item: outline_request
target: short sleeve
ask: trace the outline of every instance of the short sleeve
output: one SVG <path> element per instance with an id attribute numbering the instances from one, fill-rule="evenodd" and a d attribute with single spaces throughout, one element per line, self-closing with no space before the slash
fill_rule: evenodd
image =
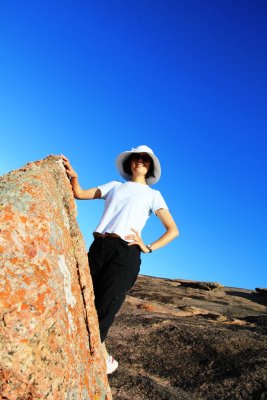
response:
<path id="1" fill-rule="evenodd" d="M 154 193 L 154 195 L 152 209 L 152 210 L 155 214 L 157 210 L 162 209 L 168 209 L 168 207 L 163 197 L 159 191 L 155 190 Z"/>
<path id="2" fill-rule="evenodd" d="M 121 183 L 117 181 L 111 181 L 111 182 L 101 185 L 97 186 L 97 187 L 101 192 L 101 199 L 103 199 L 105 200 L 110 192 Z"/>

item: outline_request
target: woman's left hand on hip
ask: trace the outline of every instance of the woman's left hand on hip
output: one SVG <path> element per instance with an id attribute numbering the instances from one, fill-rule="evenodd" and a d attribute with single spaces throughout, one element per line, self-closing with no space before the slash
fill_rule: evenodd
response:
<path id="1" fill-rule="evenodd" d="M 129 240 L 132 241 L 128 243 L 129 246 L 136 245 L 138 245 L 140 248 L 142 252 L 147 253 L 149 252 L 148 248 L 147 248 L 138 232 L 133 228 L 130 229 L 134 232 L 133 233 L 125 236 L 125 240 Z"/>

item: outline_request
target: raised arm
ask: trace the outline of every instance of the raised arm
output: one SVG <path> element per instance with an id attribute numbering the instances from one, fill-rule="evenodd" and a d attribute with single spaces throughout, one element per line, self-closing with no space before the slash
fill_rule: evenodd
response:
<path id="1" fill-rule="evenodd" d="M 68 158 L 63 155 L 61 155 L 64 167 L 65 167 L 67 175 L 71 178 L 71 183 L 73 192 L 76 199 L 80 199 L 82 200 L 89 199 L 89 200 L 93 199 L 97 199 L 101 197 L 101 192 L 98 188 L 82 189 L 79 183 L 78 179 L 78 175 L 76 171 L 72 167 Z"/>

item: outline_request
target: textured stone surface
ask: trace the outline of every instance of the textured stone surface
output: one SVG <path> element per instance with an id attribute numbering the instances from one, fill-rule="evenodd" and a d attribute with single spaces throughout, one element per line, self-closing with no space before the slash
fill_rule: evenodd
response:
<path id="1" fill-rule="evenodd" d="M 119 362 L 119 367 L 109 379 L 115 400 L 267 400 L 267 299 L 260 294 L 250 290 L 222 287 L 208 291 L 205 283 L 201 285 L 192 282 L 186 286 L 180 284 L 181 280 L 160 279 L 140 275 L 111 327 L 107 341 L 108 348 Z"/>
<path id="2" fill-rule="evenodd" d="M 267 288 L 258 288 L 254 289 L 257 290 L 255 291 L 262 295 L 266 297 L 267 297 Z"/>
<path id="3" fill-rule="evenodd" d="M 186 280 L 177 280 L 177 282 L 181 285 L 186 287 L 190 287 L 198 289 L 206 290 L 208 291 L 215 290 L 223 288 L 223 285 L 217 282 L 202 282 Z"/>
<path id="4" fill-rule="evenodd" d="M 0 252 L 1 256 L 0 277 L 0 399 L 17 400 L 39 399 L 68 400 L 84 400 L 111 399 L 104 363 L 100 348 L 100 339 L 85 245 L 76 221 L 76 208 L 69 182 L 59 157 L 50 156 L 43 160 L 29 164 L 0 178 Z"/>

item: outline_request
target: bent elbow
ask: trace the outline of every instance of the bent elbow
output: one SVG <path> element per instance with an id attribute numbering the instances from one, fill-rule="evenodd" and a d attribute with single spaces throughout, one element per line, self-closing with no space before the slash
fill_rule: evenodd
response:
<path id="1" fill-rule="evenodd" d="M 175 228 L 175 229 L 173 234 L 175 239 L 176 238 L 178 237 L 180 233 L 178 229 L 179 228 Z"/>
<path id="2" fill-rule="evenodd" d="M 179 236 L 179 231 L 177 227 L 174 227 L 170 229 L 169 232 L 171 235 L 171 240 L 173 240 Z"/>
<path id="3" fill-rule="evenodd" d="M 86 199 L 85 195 L 83 190 L 79 190 L 75 189 L 77 190 L 73 191 L 74 195 L 74 198 L 78 200 L 82 200 Z"/>
<path id="4" fill-rule="evenodd" d="M 74 198 L 78 200 L 82 200 L 83 198 L 81 193 L 79 192 L 74 192 Z"/>

